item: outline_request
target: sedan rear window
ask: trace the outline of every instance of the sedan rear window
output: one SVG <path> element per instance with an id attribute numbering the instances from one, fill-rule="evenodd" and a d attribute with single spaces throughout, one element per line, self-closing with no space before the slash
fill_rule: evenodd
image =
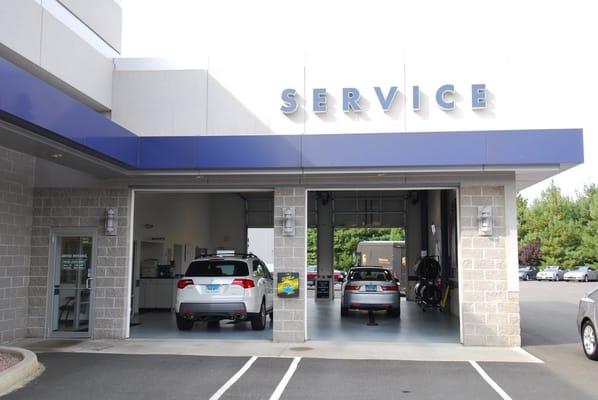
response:
<path id="1" fill-rule="evenodd" d="M 349 280 L 354 281 L 392 281 L 392 276 L 388 270 L 380 269 L 362 269 L 360 270 L 355 270 L 351 271 L 349 276 Z"/>
<path id="2" fill-rule="evenodd" d="M 185 276 L 192 277 L 219 277 L 248 276 L 249 272 L 247 264 L 241 261 L 227 260 L 205 260 L 201 261 L 195 261 L 190 264 L 186 272 Z"/>

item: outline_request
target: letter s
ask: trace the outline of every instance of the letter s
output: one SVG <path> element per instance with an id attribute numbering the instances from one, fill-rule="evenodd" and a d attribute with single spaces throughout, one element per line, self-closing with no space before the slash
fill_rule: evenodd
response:
<path id="1" fill-rule="evenodd" d="M 281 97 L 284 103 L 279 109 L 285 114 L 291 114 L 297 111 L 298 107 L 297 99 L 295 99 L 296 91 L 295 89 L 287 88 L 282 91 Z"/>

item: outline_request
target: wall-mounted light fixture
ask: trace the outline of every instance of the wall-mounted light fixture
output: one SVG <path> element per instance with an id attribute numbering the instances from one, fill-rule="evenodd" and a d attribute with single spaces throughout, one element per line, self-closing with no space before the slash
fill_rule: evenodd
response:
<path id="1" fill-rule="evenodd" d="M 493 232 L 492 206 L 483 206 L 478 208 L 478 216 L 479 236 L 492 236 Z"/>
<path id="2" fill-rule="evenodd" d="M 107 208 L 105 214 L 105 223 L 104 228 L 105 228 L 104 232 L 106 236 L 112 236 L 116 235 L 116 226 L 115 217 L 116 211 L 112 208 Z"/>
<path id="3" fill-rule="evenodd" d="M 289 207 L 283 207 L 282 210 L 282 232 L 284 236 L 295 236 L 295 208 Z"/>

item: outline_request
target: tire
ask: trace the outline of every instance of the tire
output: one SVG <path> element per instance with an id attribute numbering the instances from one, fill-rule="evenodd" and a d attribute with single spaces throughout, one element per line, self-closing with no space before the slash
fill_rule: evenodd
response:
<path id="1" fill-rule="evenodd" d="M 178 330 L 184 331 L 188 331 L 192 329 L 194 322 L 195 321 L 187 319 L 180 317 L 178 314 L 176 317 L 176 323 Z"/>
<path id="2" fill-rule="evenodd" d="M 266 314 L 265 305 L 264 301 L 262 301 L 259 313 L 251 318 L 251 324 L 252 330 L 256 330 L 261 331 L 265 329 L 266 323 Z"/>
<path id="3" fill-rule="evenodd" d="M 585 275 L 584 280 L 584 282 L 589 282 L 589 280 L 588 275 Z"/>
<path id="4" fill-rule="evenodd" d="M 348 316 L 349 312 L 348 308 L 341 307 L 341 317 L 346 316 Z"/>
<path id="5" fill-rule="evenodd" d="M 594 360 L 598 360 L 598 340 L 596 335 L 596 331 L 590 320 L 586 320 L 582 325 L 581 336 L 582 342 L 582 346 L 585 354 L 589 359 Z"/>
<path id="6" fill-rule="evenodd" d="M 392 318 L 400 318 L 400 309 L 389 309 L 391 310 L 387 310 L 387 315 Z"/>
<path id="7" fill-rule="evenodd" d="M 273 312 L 272 310 L 269 314 L 269 317 L 272 322 L 274 318 L 273 317 Z"/>

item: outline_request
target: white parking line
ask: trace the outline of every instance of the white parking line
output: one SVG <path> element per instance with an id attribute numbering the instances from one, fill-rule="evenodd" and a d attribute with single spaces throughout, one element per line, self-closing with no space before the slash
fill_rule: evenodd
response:
<path id="1" fill-rule="evenodd" d="M 279 383 L 277 387 L 271 396 L 269 400 L 279 400 L 282 394 L 286 387 L 296 370 L 301 357 L 294 357 L 294 358 L 287 371 Z"/>
<path id="2" fill-rule="evenodd" d="M 246 362 L 244 366 L 234 375 L 215 393 L 211 396 L 209 400 L 216 400 L 220 399 L 223 394 L 247 371 L 258 358 L 257 356 L 252 356 L 250 360 Z"/>
<path id="3" fill-rule="evenodd" d="M 494 380 L 474 361 L 469 361 L 469 362 L 474 368 L 482 377 L 499 395 L 502 399 L 507 400 L 512 400 L 512 399 Z"/>

